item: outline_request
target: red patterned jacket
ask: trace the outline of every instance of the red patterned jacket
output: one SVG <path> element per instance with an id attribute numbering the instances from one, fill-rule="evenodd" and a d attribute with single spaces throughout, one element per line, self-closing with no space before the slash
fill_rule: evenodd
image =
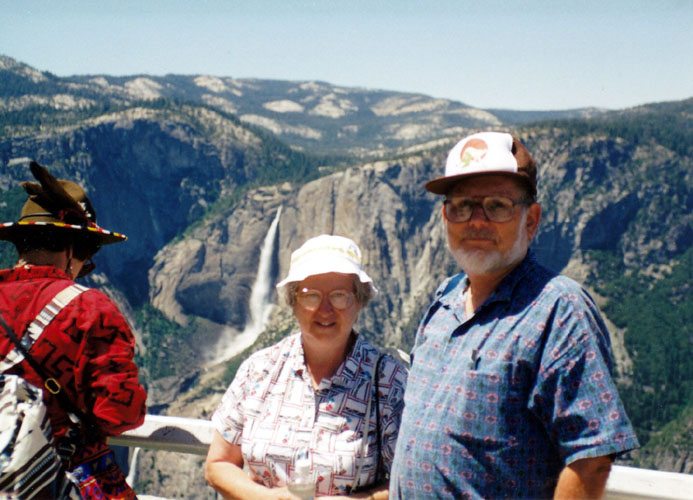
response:
<path id="1" fill-rule="evenodd" d="M 101 435 L 89 435 L 73 457 L 73 465 L 78 465 L 106 449 L 107 436 L 114 436 L 140 425 L 144 420 L 146 391 L 138 381 L 138 370 L 133 361 L 134 355 L 135 339 L 126 321 L 113 302 L 99 290 L 88 289 L 65 306 L 45 329 L 41 337 L 29 352 L 43 367 L 48 374 L 58 380 L 68 398 L 91 417 Z M 56 294 L 73 283 L 63 271 L 51 266 L 26 266 L 13 269 L 0 270 L 0 314 L 20 338 L 42 308 L 54 298 Z M 55 397 L 44 389 L 44 399 L 47 403 L 52 427 L 56 437 L 64 436 L 67 431 L 67 416 Z M 43 381 L 25 360 L 8 371 L 21 375 L 34 385 L 43 388 Z M 4 358 L 15 346 L 3 333 L 0 337 L 0 359 Z"/>

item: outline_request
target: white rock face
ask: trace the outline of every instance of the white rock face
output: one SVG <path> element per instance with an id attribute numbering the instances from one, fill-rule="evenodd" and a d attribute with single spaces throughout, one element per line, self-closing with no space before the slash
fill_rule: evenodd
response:
<path id="1" fill-rule="evenodd" d="M 64 110 L 76 108 L 82 109 L 96 104 L 93 100 L 85 98 L 79 98 L 69 94 L 57 94 L 49 96 L 35 95 L 27 95 L 15 98 L 0 99 L 0 110 L 7 110 L 9 111 L 22 109 L 28 106 L 35 105 L 49 106 L 54 109 L 59 110 Z"/>
<path id="2" fill-rule="evenodd" d="M 109 86 L 109 84 L 105 77 L 94 77 L 89 80 L 89 82 L 95 85 L 105 88 Z"/>
<path id="3" fill-rule="evenodd" d="M 84 107 L 94 102 L 84 99 L 77 99 L 73 96 L 68 94 L 58 94 L 51 97 L 51 105 L 56 109 L 70 109 L 78 107 Z"/>
<path id="4" fill-rule="evenodd" d="M 372 106 L 371 110 L 378 116 L 394 116 L 409 113 L 416 113 L 436 111 L 444 108 L 450 105 L 450 101 L 442 99 L 433 99 L 414 96 L 399 96 L 387 98 Z"/>
<path id="5" fill-rule="evenodd" d="M 294 101 L 286 99 L 282 99 L 284 100 L 271 101 L 263 104 L 263 107 L 268 110 L 279 113 L 287 113 L 294 112 L 299 113 L 304 111 L 304 107 L 300 104 Z"/>
<path id="6" fill-rule="evenodd" d="M 319 103 L 309 111 L 309 114 L 323 116 L 331 118 L 341 118 L 350 113 L 357 111 L 358 107 L 353 104 L 350 100 L 336 96 L 336 94 L 332 93 L 322 97 Z"/>
<path id="7" fill-rule="evenodd" d="M 237 114 L 238 111 L 236 107 L 233 102 L 225 98 L 214 95 L 206 94 L 201 97 L 204 103 L 218 108 L 225 112 L 233 114 Z M 235 89 L 232 91 L 237 92 Z"/>
<path id="8" fill-rule="evenodd" d="M 39 71 L 33 69 L 27 68 L 25 68 L 23 72 L 25 76 L 28 76 L 32 81 L 36 83 L 44 81 L 48 80 L 46 79 L 48 78 Z"/>
<path id="9" fill-rule="evenodd" d="M 318 130 L 307 127 L 293 126 L 281 123 L 278 121 L 264 116 L 249 114 L 245 114 L 240 117 L 241 121 L 268 129 L 276 135 L 289 134 L 297 135 L 305 138 L 318 140 L 322 137 L 322 133 Z"/>
<path id="10" fill-rule="evenodd" d="M 267 129 L 272 132 L 276 134 L 280 134 L 284 128 L 280 125 L 277 121 L 263 116 L 251 114 L 243 114 L 240 118 L 243 122 L 262 127 Z"/>
<path id="11" fill-rule="evenodd" d="M 139 77 L 125 83 L 126 90 L 134 97 L 145 99 L 154 99 L 159 98 L 163 95 L 161 93 L 162 87 L 160 84 L 146 77 Z"/>
<path id="12" fill-rule="evenodd" d="M 305 91 L 318 92 L 316 93 L 329 91 L 332 88 L 314 81 L 309 82 L 305 82 L 299 85 L 300 89 Z"/>
<path id="13" fill-rule="evenodd" d="M 398 127 L 394 134 L 397 139 L 404 140 L 411 140 L 415 139 L 424 135 L 424 133 L 430 131 L 431 127 L 425 124 L 410 124 Z"/>
<path id="14" fill-rule="evenodd" d="M 213 92 L 220 93 L 228 90 L 222 79 L 213 76 L 205 75 L 201 75 L 196 77 L 194 81 L 196 85 L 207 89 Z"/>
<path id="15" fill-rule="evenodd" d="M 450 112 L 455 113 L 475 119 L 480 120 L 486 121 L 492 126 L 502 126 L 502 122 L 494 115 L 486 111 L 480 109 L 468 108 L 464 108 L 457 110 Z"/>

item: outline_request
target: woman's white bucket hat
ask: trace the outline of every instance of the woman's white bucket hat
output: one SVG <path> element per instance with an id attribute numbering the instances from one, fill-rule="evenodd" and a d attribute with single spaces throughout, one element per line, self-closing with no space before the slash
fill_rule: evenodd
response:
<path id="1" fill-rule="evenodd" d="M 275 287 L 280 288 L 292 282 L 300 282 L 310 276 L 329 273 L 355 274 L 361 282 L 369 284 L 374 295 L 377 291 L 372 280 L 364 270 L 362 264 L 361 252 L 357 244 L 352 240 L 343 236 L 329 235 L 321 235 L 308 240 L 299 248 L 292 253 L 291 258 L 289 272 L 285 279 L 279 282 Z"/>

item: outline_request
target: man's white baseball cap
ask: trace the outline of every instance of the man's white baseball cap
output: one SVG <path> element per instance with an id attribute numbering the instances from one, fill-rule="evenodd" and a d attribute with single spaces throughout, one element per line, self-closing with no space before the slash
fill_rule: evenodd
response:
<path id="1" fill-rule="evenodd" d="M 464 138 L 455 145 L 448 154 L 445 170 L 445 176 L 427 182 L 425 186 L 427 190 L 436 194 L 445 195 L 457 182 L 466 177 L 473 176 L 494 174 L 509 175 L 520 179 L 527 184 L 532 198 L 536 198 L 536 165 L 530 154 L 519 139 L 507 133 L 497 132 L 481 132 Z"/>

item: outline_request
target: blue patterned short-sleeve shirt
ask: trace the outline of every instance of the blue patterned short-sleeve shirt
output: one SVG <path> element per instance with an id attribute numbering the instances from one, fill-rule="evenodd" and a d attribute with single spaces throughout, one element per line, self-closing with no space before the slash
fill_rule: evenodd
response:
<path id="1" fill-rule="evenodd" d="M 463 274 L 448 279 L 441 285 L 418 330 L 405 397 L 405 407 L 392 470 L 390 497 L 396 499 L 456 498 L 551 498 L 562 467 L 579 459 L 622 453 L 639 445 L 611 378 L 612 362 L 608 332 L 593 301 L 578 284 L 539 265 L 530 253 L 471 317 L 464 317 L 463 296 L 469 281 Z"/>

